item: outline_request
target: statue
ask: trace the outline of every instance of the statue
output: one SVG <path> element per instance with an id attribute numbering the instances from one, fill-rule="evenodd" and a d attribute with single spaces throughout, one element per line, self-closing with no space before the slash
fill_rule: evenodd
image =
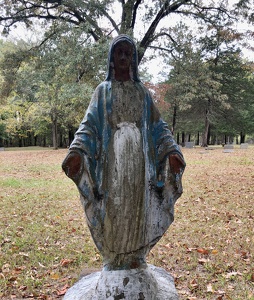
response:
<path id="1" fill-rule="evenodd" d="M 94 241 L 103 258 L 103 271 L 101 276 L 109 283 L 107 277 L 111 271 L 119 271 L 111 274 L 133 274 L 133 270 L 141 270 L 143 275 L 156 284 L 153 273 L 151 280 L 146 261 L 146 257 L 150 250 L 162 236 L 174 220 L 174 205 L 176 201 L 182 194 L 181 178 L 185 167 L 185 162 L 179 147 L 175 142 L 167 125 L 162 119 L 147 88 L 141 83 L 138 75 L 136 46 L 131 38 L 126 35 L 120 35 L 112 41 L 109 52 L 107 78 L 96 89 L 84 118 L 69 149 L 68 154 L 62 166 L 67 176 L 73 180 L 78 188 L 89 228 Z M 106 299 L 102 288 L 92 299 Z M 125 297 L 116 299 L 134 299 L 132 294 L 128 294 L 125 290 Z M 155 291 L 153 297 L 143 299 L 165 299 L 157 298 Z M 144 294 L 146 287 L 143 286 L 139 292 Z M 111 293 L 117 293 L 114 287 Z M 84 299 L 90 299 L 87 295 Z"/>

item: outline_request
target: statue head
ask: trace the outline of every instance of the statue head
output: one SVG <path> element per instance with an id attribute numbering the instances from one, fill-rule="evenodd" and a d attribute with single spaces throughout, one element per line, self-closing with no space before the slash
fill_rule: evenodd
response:
<path id="1" fill-rule="evenodd" d="M 127 35 L 122 34 L 114 38 L 112 42 L 109 50 L 108 61 L 108 70 L 106 80 L 108 81 L 114 79 L 118 80 L 118 78 L 122 78 L 119 80 L 125 81 L 123 78 L 130 79 L 134 81 L 140 81 L 138 74 L 138 62 L 137 51 L 136 46 L 133 40 Z"/>

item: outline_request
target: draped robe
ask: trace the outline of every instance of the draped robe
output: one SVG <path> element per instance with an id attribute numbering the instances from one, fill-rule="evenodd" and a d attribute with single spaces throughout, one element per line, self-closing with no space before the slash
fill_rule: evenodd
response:
<path id="1" fill-rule="evenodd" d="M 167 125 L 162 119 L 147 88 L 136 77 L 135 63 L 132 67 L 132 79 L 126 82 L 117 82 L 110 71 L 106 81 L 102 82 L 96 89 L 84 118 L 69 149 L 70 153 L 74 151 L 79 152 L 82 158 L 82 168 L 74 181 L 78 186 L 88 225 L 96 245 L 102 254 L 105 269 L 125 269 L 137 267 L 145 263 L 145 257 L 151 248 L 162 236 L 174 219 L 174 204 L 182 193 L 181 177 L 184 169 L 184 165 L 178 174 L 174 174 L 170 169 L 168 162 L 168 156 L 172 154 L 178 154 L 184 162 L 180 148 L 175 142 Z M 110 66 L 112 53 L 110 52 L 109 61 Z"/>

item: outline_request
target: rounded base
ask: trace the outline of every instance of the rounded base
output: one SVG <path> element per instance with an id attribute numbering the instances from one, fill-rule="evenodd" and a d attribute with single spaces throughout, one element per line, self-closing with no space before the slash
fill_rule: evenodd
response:
<path id="1" fill-rule="evenodd" d="M 148 267 L 144 269 L 121 270 L 96 272 L 84 277 L 80 280 L 72 287 L 69 289 L 63 299 L 66 300 L 113 300 L 117 299 L 134 300 L 179 300 L 175 287 L 173 277 L 163 269 L 148 264 Z"/>

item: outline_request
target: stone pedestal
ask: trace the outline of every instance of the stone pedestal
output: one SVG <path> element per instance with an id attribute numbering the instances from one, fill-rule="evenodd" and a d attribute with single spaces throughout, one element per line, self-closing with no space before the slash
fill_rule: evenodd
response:
<path id="1" fill-rule="evenodd" d="M 144 269 L 121 270 L 96 272 L 86 276 L 79 280 L 74 286 L 69 289 L 63 299 L 64 300 L 118 300 L 122 299 L 129 300 L 179 300 L 175 287 L 173 277 L 163 269 L 149 264 L 148 267 Z"/>

